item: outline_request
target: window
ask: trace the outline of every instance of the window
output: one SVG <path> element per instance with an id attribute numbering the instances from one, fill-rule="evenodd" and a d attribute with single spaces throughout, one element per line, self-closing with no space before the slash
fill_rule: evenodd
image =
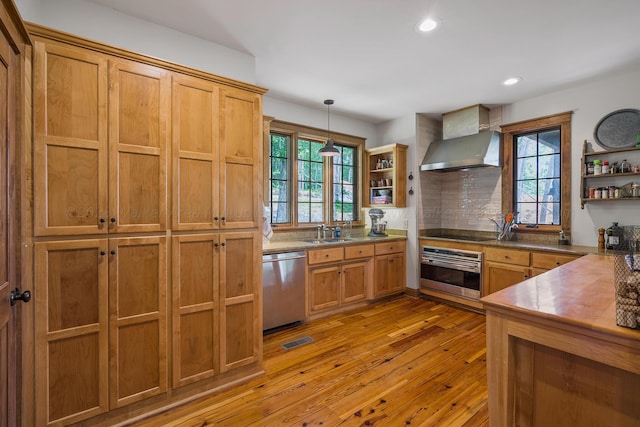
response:
<path id="1" fill-rule="evenodd" d="M 279 121 L 272 121 L 265 151 L 269 156 L 265 160 L 265 198 L 271 211 L 270 221 L 272 225 L 283 227 L 301 227 L 323 223 L 339 223 L 359 220 L 360 199 L 359 190 L 361 161 L 364 149 L 365 139 L 332 132 L 335 147 L 340 151 L 340 155 L 333 157 L 322 157 L 317 153 L 326 141 L 326 131 Z"/>
<path id="2" fill-rule="evenodd" d="M 269 156 L 270 173 L 268 198 L 271 216 L 270 223 L 274 224 L 290 222 L 291 200 L 289 180 L 291 167 L 290 161 L 291 155 L 291 138 L 287 135 L 273 133 L 270 135 Z"/>
<path id="3" fill-rule="evenodd" d="M 570 170 L 571 112 L 502 126 L 504 137 L 504 152 L 502 208 L 504 212 L 519 212 L 518 222 L 524 226 L 517 229 L 518 232 L 556 232 L 563 230 L 570 233 Z"/>

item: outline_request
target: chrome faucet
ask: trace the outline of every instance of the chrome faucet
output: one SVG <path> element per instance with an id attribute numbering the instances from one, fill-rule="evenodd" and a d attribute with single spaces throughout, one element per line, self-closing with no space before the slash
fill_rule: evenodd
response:
<path id="1" fill-rule="evenodd" d="M 324 237 L 325 225 L 323 224 L 318 224 L 317 229 L 317 240 L 322 240 Z"/>

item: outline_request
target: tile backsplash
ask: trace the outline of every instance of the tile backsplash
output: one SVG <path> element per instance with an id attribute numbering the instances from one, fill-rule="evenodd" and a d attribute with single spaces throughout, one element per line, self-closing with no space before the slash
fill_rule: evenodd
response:
<path id="1" fill-rule="evenodd" d="M 419 223 L 419 229 L 440 228 L 486 231 L 494 231 L 495 226 L 489 219 L 501 214 L 501 168 L 476 168 L 475 169 L 444 172 L 421 172 L 421 192 L 422 196 L 421 205 L 422 214 Z"/>

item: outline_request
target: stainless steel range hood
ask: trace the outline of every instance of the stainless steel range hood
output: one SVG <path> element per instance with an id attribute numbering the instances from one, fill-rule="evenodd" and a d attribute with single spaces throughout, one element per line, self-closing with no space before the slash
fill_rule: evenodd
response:
<path id="1" fill-rule="evenodd" d="M 490 110 L 484 106 L 479 104 L 443 114 L 443 140 L 430 143 L 420 170 L 431 171 L 435 170 L 442 171 L 480 167 L 501 167 L 501 133 L 494 131 L 490 131 Z"/>
<path id="2" fill-rule="evenodd" d="M 447 140 L 437 141 L 430 144 L 420 169 L 424 171 L 443 170 L 441 171 L 479 167 L 497 167 L 501 166 L 501 133 L 494 131 L 484 131 L 474 134 L 460 137 Z"/>

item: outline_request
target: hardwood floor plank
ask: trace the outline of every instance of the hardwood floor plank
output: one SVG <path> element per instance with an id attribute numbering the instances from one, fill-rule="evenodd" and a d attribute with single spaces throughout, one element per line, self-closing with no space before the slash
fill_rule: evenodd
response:
<path id="1" fill-rule="evenodd" d="M 402 297 L 304 324 L 264 336 L 264 363 L 266 374 L 236 387 L 209 396 L 138 423 L 140 427 L 163 425 L 178 427 L 213 425 L 220 426 L 404 426 L 444 426 L 479 427 L 488 425 L 485 320 L 483 315 L 420 298 Z M 282 344 L 305 336 L 311 336 L 315 341 L 290 350 L 282 348 Z"/>

